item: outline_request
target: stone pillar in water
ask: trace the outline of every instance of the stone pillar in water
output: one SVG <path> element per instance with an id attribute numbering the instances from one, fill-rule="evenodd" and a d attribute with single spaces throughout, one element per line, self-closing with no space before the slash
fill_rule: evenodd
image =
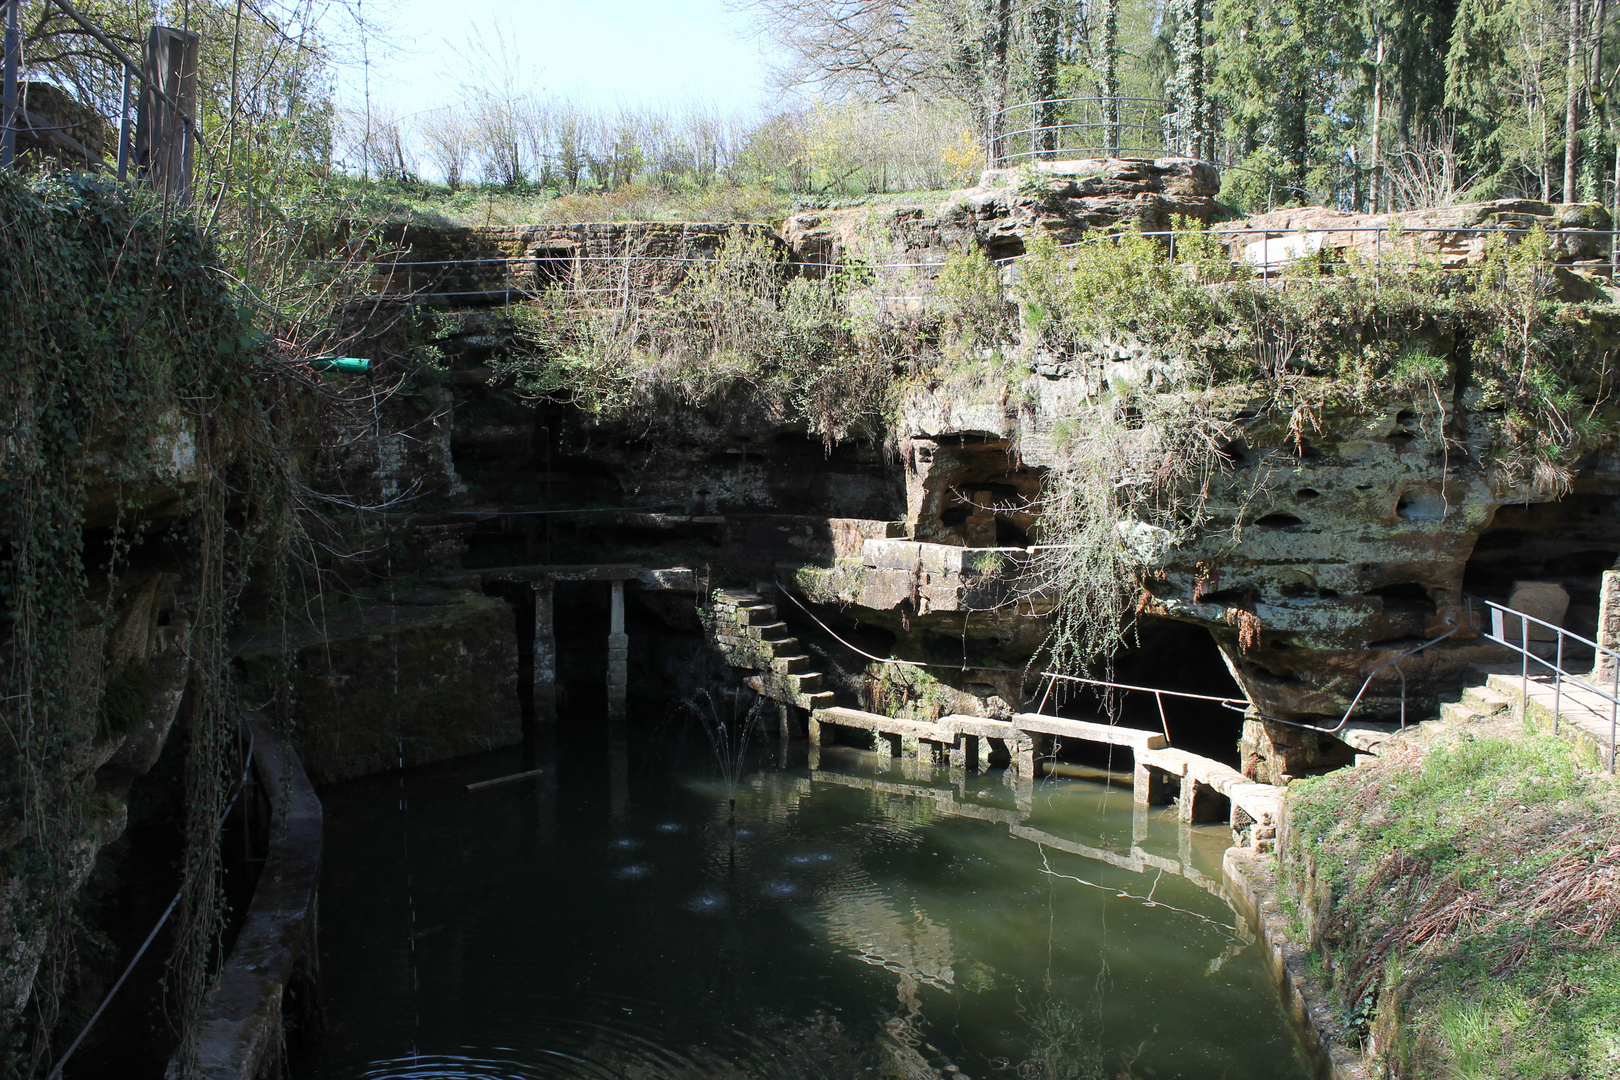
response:
<path id="1" fill-rule="evenodd" d="M 628 672 L 628 637 L 624 630 L 624 583 L 621 579 L 612 581 L 610 632 L 608 640 L 608 665 L 607 684 L 609 717 L 615 719 L 625 716 Z"/>
<path id="2" fill-rule="evenodd" d="M 534 715 L 537 723 L 550 723 L 556 721 L 556 665 L 557 657 L 554 614 L 554 581 L 549 577 L 532 583 L 535 605 L 533 684 Z"/>

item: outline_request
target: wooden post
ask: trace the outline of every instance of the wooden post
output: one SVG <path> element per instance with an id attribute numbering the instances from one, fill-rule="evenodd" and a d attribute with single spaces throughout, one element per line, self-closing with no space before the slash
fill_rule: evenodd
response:
<path id="1" fill-rule="evenodd" d="M 532 583 L 535 606 L 533 660 L 534 715 L 537 723 L 554 723 L 556 719 L 556 675 L 557 655 L 554 620 L 554 579 L 546 577 Z"/>
<path id="2" fill-rule="evenodd" d="M 628 637 L 624 630 L 624 580 L 615 579 L 611 583 L 610 633 L 608 640 L 608 662 L 607 685 L 609 718 L 620 719 L 624 717 L 626 709 L 628 666 Z"/>
<path id="3" fill-rule="evenodd" d="M 156 25 L 149 33 L 143 60 L 143 87 L 139 102 L 136 138 L 136 161 L 139 177 L 160 195 L 188 203 L 191 195 L 194 147 L 190 129 L 196 122 L 200 34 Z M 152 89 L 159 88 L 180 107 L 178 112 Z"/>

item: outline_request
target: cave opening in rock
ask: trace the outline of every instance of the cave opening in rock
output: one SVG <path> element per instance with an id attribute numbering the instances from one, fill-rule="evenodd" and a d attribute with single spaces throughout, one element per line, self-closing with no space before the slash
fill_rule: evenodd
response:
<path id="1" fill-rule="evenodd" d="M 1140 618 L 1132 640 L 1114 655 L 1112 680 L 1120 683 L 1240 700 L 1245 696 L 1232 677 L 1210 632 L 1202 626 L 1157 617 Z M 1214 702 L 1165 695 L 1163 717 L 1153 694 L 1132 691 L 1118 696 L 1118 723 L 1155 732 L 1168 729 L 1171 745 L 1234 766 L 1238 765 L 1243 712 Z M 1130 765 L 1129 752 L 1116 750 L 1111 760 L 1107 747 L 1088 744 L 1064 745 L 1061 758 L 1087 764 L 1120 768 Z M 1094 692 L 1069 694 L 1059 710 L 1062 715 L 1095 720 L 1103 711 Z"/>
<path id="2" fill-rule="evenodd" d="M 1421 582 L 1414 581 L 1392 584 L 1367 590 L 1366 595 L 1381 599 L 1385 615 L 1415 615 L 1432 616 L 1437 612 L 1437 606 L 1428 587 Z"/>
<path id="3" fill-rule="evenodd" d="M 1018 258 L 1024 255 L 1026 251 L 1026 246 L 1022 238 L 1015 236 L 1008 236 L 991 239 L 985 246 L 985 254 L 991 261 L 998 262 Z"/>
<path id="4" fill-rule="evenodd" d="M 1590 638 L 1596 631 L 1601 573 L 1613 567 L 1620 554 L 1620 497 L 1607 493 L 1574 493 L 1556 502 L 1501 506 L 1479 537 L 1464 568 L 1463 587 L 1467 593 L 1504 603 L 1510 598 L 1516 581 L 1544 581 L 1558 583 L 1569 595 L 1569 607 L 1563 623 L 1567 629 Z"/>
<path id="5" fill-rule="evenodd" d="M 530 254 L 533 264 L 533 274 L 537 290 L 555 288 L 566 283 L 573 277 L 576 259 L 576 250 L 571 246 L 536 247 Z"/>

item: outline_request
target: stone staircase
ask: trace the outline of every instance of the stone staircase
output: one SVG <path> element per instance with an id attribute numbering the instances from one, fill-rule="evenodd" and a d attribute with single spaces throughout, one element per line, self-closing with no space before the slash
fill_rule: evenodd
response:
<path id="1" fill-rule="evenodd" d="M 823 688 L 823 674 L 811 670 L 811 659 L 780 618 L 776 606 L 752 589 L 723 589 L 713 595 L 709 609 L 712 616 L 711 638 L 730 666 L 759 673 L 745 678 L 745 684 L 766 698 L 809 711 L 834 707 L 834 693 Z"/>
<path id="2" fill-rule="evenodd" d="M 1612 761 L 1615 732 L 1612 702 L 1606 697 L 1596 694 L 1569 678 L 1555 680 L 1551 672 L 1525 674 L 1521 664 L 1499 664 L 1472 664 L 1467 668 L 1469 681 L 1459 700 L 1442 705 L 1441 717 L 1451 721 L 1469 721 L 1509 711 L 1524 717 L 1542 729 L 1553 732 L 1591 756 L 1595 764 L 1606 769 Z"/>
<path id="3" fill-rule="evenodd" d="M 1501 675 L 1495 665 L 1470 664 L 1466 674 L 1469 684 L 1464 686 L 1458 700 L 1441 703 L 1440 718 L 1447 723 L 1467 723 L 1494 716 L 1510 709 L 1518 694 L 1508 694 L 1492 684 L 1492 677 Z"/>

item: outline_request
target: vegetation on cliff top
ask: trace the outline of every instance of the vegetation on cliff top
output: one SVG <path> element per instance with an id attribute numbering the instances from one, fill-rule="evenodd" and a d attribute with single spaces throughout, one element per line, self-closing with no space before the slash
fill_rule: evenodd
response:
<path id="1" fill-rule="evenodd" d="M 1570 744 L 1505 718 L 1404 741 L 1356 768 L 1291 784 L 1280 852 L 1286 894 L 1315 937 L 1348 1031 L 1364 1040 L 1384 1075 L 1410 1077 L 1600 1078 L 1620 1074 L 1620 787 L 1584 763 Z"/>

